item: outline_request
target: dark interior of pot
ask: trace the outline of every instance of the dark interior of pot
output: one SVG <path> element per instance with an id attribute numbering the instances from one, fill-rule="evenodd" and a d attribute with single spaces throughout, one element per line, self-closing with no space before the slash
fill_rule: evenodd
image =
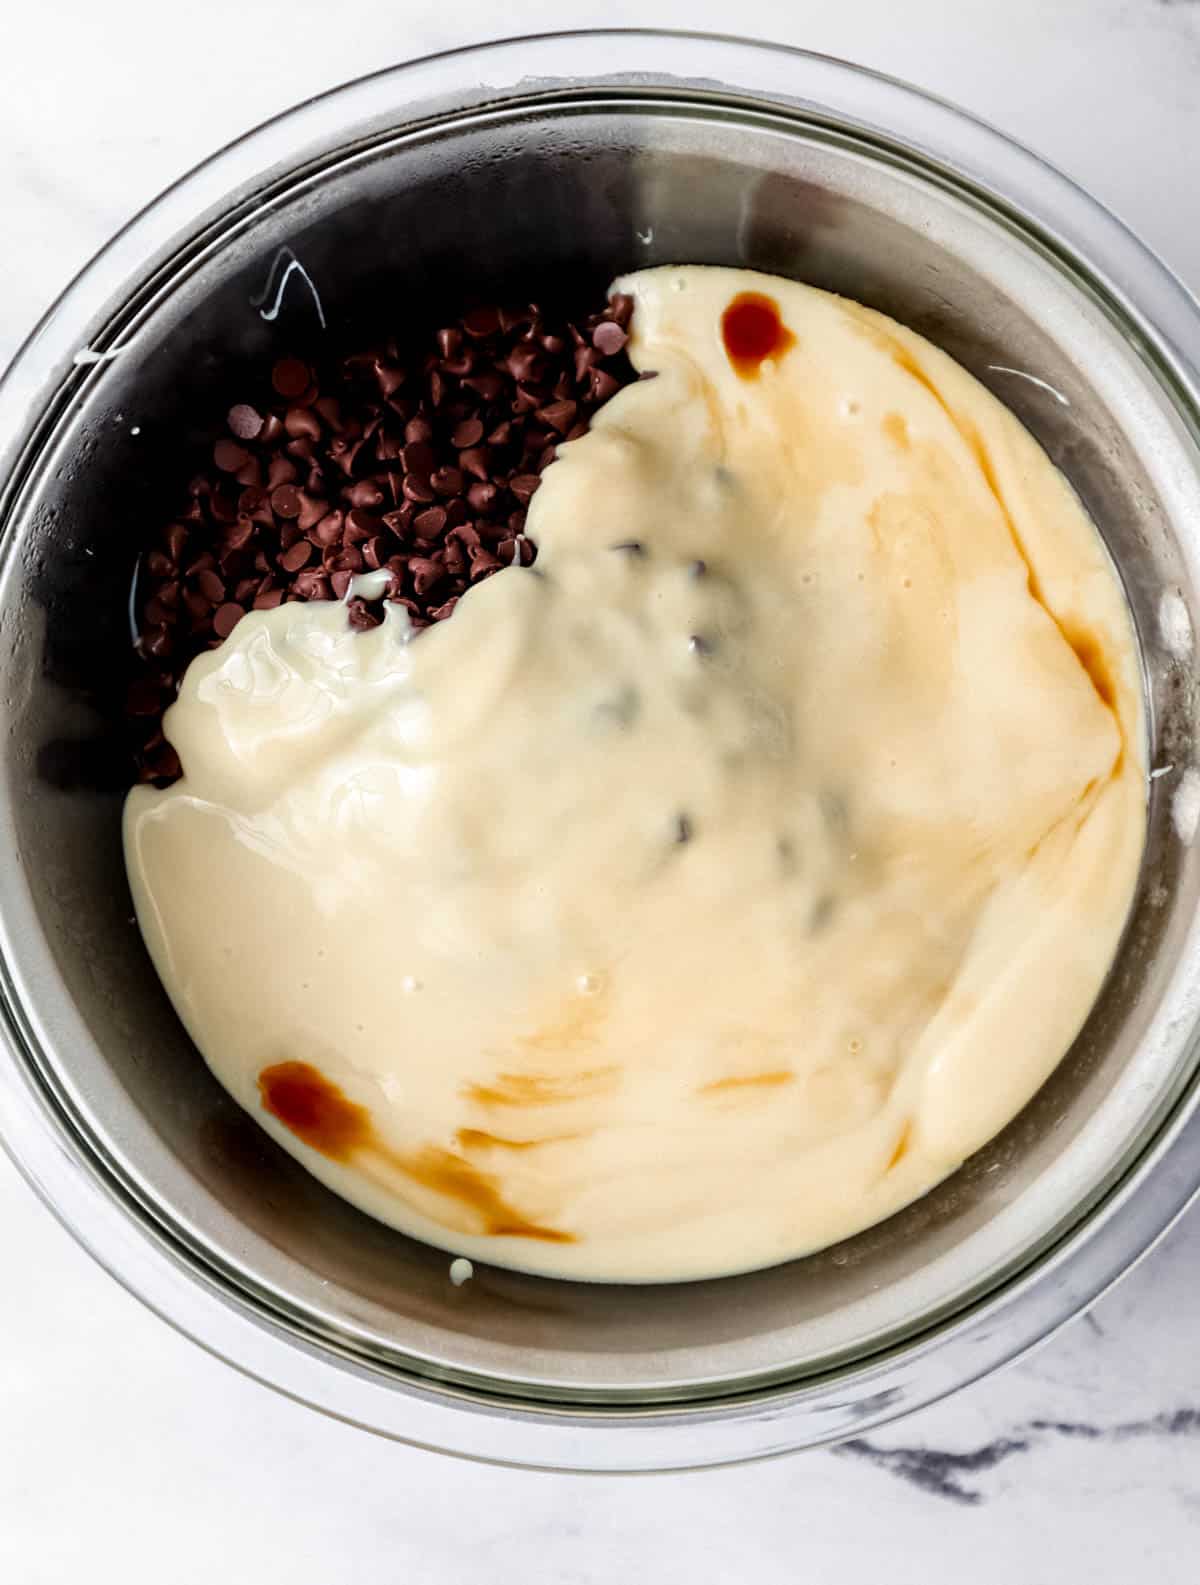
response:
<path id="1" fill-rule="evenodd" d="M 1073 482 L 1112 549 L 1138 619 L 1150 694 L 1153 765 L 1194 737 L 1193 699 L 1158 617 L 1164 592 L 1191 605 L 1162 458 L 1185 444 L 1156 380 L 1128 339 L 1055 264 L 932 176 L 798 120 L 713 113 L 646 94 L 631 102 L 560 99 L 446 122 L 323 159 L 267 196 L 247 194 L 203 240 L 189 242 L 117 311 L 108 339 L 129 344 L 115 359 L 64 373 L 64 392 L 6 531 L 1 641 L 7 689 L 2 779 L 10 828 L 7 891 L 10 968 L 42 1074 L 100 1158 L 204 1265 L 309 1331 L 377 1358 L 538 1395 L 684 1395 L 772 1375 L 799 1375 L 895 1341 L 990 1286 L 1078 1215 L 1150 1129 L 1179 1073 L 1148 1033 L 1179 935 L 1194 906 L 1196 879 L 1163 796 L 1153 803 L 1145 873 L 1119 965 L 1070 1056 L 1021 1117 L 942 1187 L 902 1214 L 845 1244 L 771 1271 L 681 1287 L 622 1288 L 555 1282 L 484 1268 L 462 1289 L 448 1281 L 448 1257 L 373 1222 L 319 1186 L 224 1095 L 174 1018 L 133 925 L 118 837 L 127 767 L 116 725 L 130 642 L 129 596 L 140 536 L 169 517 L 228 408 L 273 357 L 355 342 L 473 300 L 518 296 L 593 302 L 614 274 L 654 262 L 730 263 L 785 274 L 857 297 L 913 326 L 966 365 L 1018 413 Z M 1137 1075 L 1154 1093 L 1118 1110 L 1117 1099 Z"/>

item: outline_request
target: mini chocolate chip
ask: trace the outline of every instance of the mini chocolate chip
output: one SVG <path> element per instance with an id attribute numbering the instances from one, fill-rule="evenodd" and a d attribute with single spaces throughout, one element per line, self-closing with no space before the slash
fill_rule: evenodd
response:
<path id="1" fill-rule="evenodd" d="M 264 426 L 263 416 L 253 407 L 243 402 L 232 406 L 227 416 L 228 427 L 239 440 L 247 441 L 259 438 Z"/>
<path id="2" fill-rule="evenodd" d="M 300 572 L 296 577 L 293 589 L 298 598 L 306 600 L 318 600 L 329 599 L 331 595 L 331 587 L 328 579 L 321 569 L 309 567 Z"/>
<path id="3" fill-rule="evenodd" d="M 294 400 L 306 392 L 311 380 L 311 372 L 308 365 L 301 360 L 293 357 L 287 357 L 276 362 L 272 371 L 272 384 L 276 392 L 285 399 Z"/>
<path id="4" fill-rule="evenodd" d="M 305 491 L 300 491 L 301 503 L 297 519 L 297 524 L 300 530 L 305 533 L 314 528 L 324 519 L 329 509 L 329 503 L 324 498 L 312 495 Z"/>
<path id="5" fill-rule="evenodd" d="M 446 525 L 447 510 L 440 505 L 430 507 L 413 518 L 413 529 L 423 538 L 432 540 L 441 535 Z"/>
<path id="6" fill-rule="evenodd" d="M 173 562 L 178 563 L 181 558 L 188 539 L 188 530 L 183 524 L 173 523 L 167 526 L 163 536 L 163 540 L 167 553 Z"/>
<path id="7" fill-rule="evenodd" d="M 489 551 L 481 547 L 472 552 L 470 578 L 472 582 L 476 582 L 501 568 L 505 564 Z"/>
<path id="8" fill-rule="evenodd" d="M 339 541 L 344 531 L 344 514 L 339 510 L 335 510 L 320 520 L 312 531 L 313 538 L 323 549 Z"/>
<path id="9" fill-rule="evenodd" d="M 675 819 L 673 838 L 676 843 L 681 845 L 690 842 L 693 836 L 693 825 L 690 817 L 685 813 L 680 813 Z"/>
<path id="10" fill-rule="evenodd" d="M 383 505 L 385 501 L 384 493 L 372 480 L 362 480 L 345 490 L 346 498 L 353 507 L 358 509 L 373 510 Z"/>
<path id="11" fill-rule="evenodd" d="M 625 553 L 636 558 L 644 557 L 646 553 L 646 547 L 642 542 L 636 541 L 617 542 L 608 548 L 614 551 Z"/>
<path id="12" fill-rule="evenodd" d="M 363 507 L 356 506 L 346 516 L 346 538 L 349 543 L 360 543 L 379 534 L 384 524 L 382 518 Z"/>
<path id="13" fill-rule="evenodd" d="M 488 480 L 470 484 L 467 493 L 467 501 L 473 511 L 485 513 L 492 507 L 499 494 L 499 490 L 495 483 Z"/>
<path id="14" fill-rule="evenodd" d="M 400 455 L 406 471 L 428 477 L 436 464 L 436 457 L 432 444 L 427 440 L 407 442 Z"/>
<path id="15" fill-rule="evenodd" d="M 434 470 L 430 475 L 429 481 L 436 494 L 443 496 L 453 496 L 461 493 L 464 486 L 464 475 L 460 468 L 452 466 L 444 466 Z"/>
<path id="16" fill-rule="evenodd" d="M 589 376 L 590 398 L 593 403 L 600 404 L 605 402 L 620 389 L 620 384 L 609 371 L 597 367 L 592 369 Z"/>
<path id="17" fill-rule="evenodd" d="M 462 326 L 468 336 L 479 339 L 492 335 L 500 328 L 500 314 L 494 306 L 488 305 L 471 309 L 463 317 Z"/>
<path id="18" fill-rule="evenodd" d="M 462 380 L 463 388 L 476 394 L 482 403 L 489 405 L 494 404 L 502 398 L 506 389 L 506 382 L 503 376 L 494 372 L 476 370 Z"/>
<path id="19" fill-rule="evenodd" d="M 403 494 L 406 499 L 418 503 L 430 504 L 437 498 L 428 479 L 418 474 L 410 473 L 404 477 L 402 489 Z"/>
<path id="20" fill-rule="evenodd" d="M 292 406 L 287 411 L 284 418 L 285 432 L 293 439 L 305 439 L 316 441 L 320 439 L 323 428 L 317 415 L 311 408 Z"/>
<path id="21" fill-rule="evenodd" d="M 219 639 L 227 638 L 244 615 L 244 609 L 236 603 L 228 602 L 220 605 L 214 613 L 212 621 L 213 631 Z"/>
<path id="22" fill-rule="evenodd" d="M 282 484 L 271 491 L 270 499 L 272 508 L 277 516 L 287 519 L 298 517 L 303 504 L 301 493 L 293 484 Z"/>
<path id="23" fill-rule="evenodd" d="M 222 437 L 215 442 L 213 449 L 213 462 L 220 471 L 227 473 L 235 473 L 251 460 L 250 455 L 237 441 Z"/>
<path id="24" fill-rule="evenodd" d="M 357 546 L 344 546 L 326 552 L 323 558 L 323 564 L 327 572 L 334 574 L 342 573 L 357 574 L 363 570 L 364 564 L 362 553 Z"/>
<path id="25" fill-rule="evenodd" d="M 694 579 L 698 579 L 706 575 L 707 571 L 707 563 L 702 559 L 695 559 L 688 565 L 688 576 Z"/>
<path id="26" fill-rule="evenodd" d="M 405 426 L 405 440 L 407 444 L 420 444 L 432 441 L 434 432 L 432 426 L 426 418 L 418 416 L 408 421 Z"/>
<path id="27" fill-rule="evenodd" d="M 142 636 L 142 647 L 146 653 L 158 659 L 164 659 L 171 655 L 173 648 L 172 636 L 166 627 L 154 627 L 147 630 Z"/>
<path id="28" fill-rule="evenodd" d="M 382 620 L 382 613 L 369 605 L 365 600 L 355 597 L 347 602 L 347 613 L 349 625 L 358 631 L 366 631 L 379 626 Z"/>
<path id="29" fill-rule="evenodd" d="M 514 475 L 508 482 L 508 489 L 522 505 L 527 505 L 541 482 L 539 477 L 535 474 L 526 473 Z"/>
<path id="30" fill-rule="evenodd" d="M 225 599 L 225 585 L 215 571 L 205 568 L 195 574 L 196 591 L 211 605 L 216 605 Z"/>
<path id="31" fill-rule="evenodd" d="M 714 642 L 703 635 L 693 633 L 688 640 L 688 647 L 690 652 L 699 656 L 706 656 L 711 654 L 715 647 Z"/>
<path id="32" fill-rule="evenodd" d="M 625 347 L 629 339 L 627 334 L 620 324 L 614 321 L 604 321 L 596 326 L 592 334 L 593 345 L 605 357 L 614 356 Z"/>
<path id="33" fill-rule="evenodd" d="M 547 425 L 561 435 L 565 435 L 574 423 L 578 405 L 572 400 L 559 400 L 538 410 L 536 415 L 541 422 Z"/>
<path id="34" fill-rule="evenodd" d="M 283 552 L 279 558 L 279 566 L 284 570 L 290 573 L 299 572 L 309 561 L 313 554 L 313 547 L 308 540 L 302 538 L 297 541 L 289 548 Z"/>
<path id="35" fill-rule="evenodd" d="M 483 436 L 484 428 L 482 421 L 477 417 L 473 416 L 462 420 L 454 427 L 451 437 L 452 444 L 459 450 L 476 446 Z"/>

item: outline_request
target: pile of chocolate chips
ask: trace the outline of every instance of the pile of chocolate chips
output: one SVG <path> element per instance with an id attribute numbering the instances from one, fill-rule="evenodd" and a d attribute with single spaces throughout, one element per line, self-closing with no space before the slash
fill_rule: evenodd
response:
<path id="1" fill-rule="evenodd" d="M 223 642 L 248 610 L 273 608 L 285 601 L 342 599 L 356 573 L 384 569 L 392 574 L 385 598 L 405 606 L 415 629 L 448 618 L 466 588 L 511 563 L 531 564 L 537 548 L 522 535 L 529 503 L 559 443 L 583 435 L 595 410 L 636 376 L 624 350 L 633 299 L 617 295 L 600 311 L 574 322 L 552 318 L 533 303 L 518 308 L 474 307 L 414 353 L 390 342 L 319 368 L 293 356 L 274 363 L 265 399 L 239 402 L 228 411 L 228 431 L 212 446 L 212 467 L 190 480 L 186 507 L 157 534 L 142 558 L 138 587 L 138 643 L 125 706 L 138 778 L 162 785 L 179 776 L 179 759 L 162 734 L 162 718 L 192 657 Z M 370 629 L 382 619 L 381 606 L 351 598 L 347 611 L 352 626 Z"/>

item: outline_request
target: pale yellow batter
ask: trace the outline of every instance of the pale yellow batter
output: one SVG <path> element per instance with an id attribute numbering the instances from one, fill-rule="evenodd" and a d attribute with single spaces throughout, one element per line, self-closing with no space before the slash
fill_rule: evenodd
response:
<path id="1" fill-rule="evenodd" d="M 245 618 L 222 648 L 193 662 L 165 726 L 186 774 L 167 792 L 133 791 L 124 818 L 128 868 L 143 934 L 176 1008 L 219 1079 L 274 1136 L 335 1190 L 401 1229 L 470 1257 L 571 1278 L 665 1280 L 738 1271 L 811 1251 L 874 1223 L 929 1189 L 1012 1118 L 1064 1055 L 1109 969 L 1129 903 L 1143 841 L 1144 764 L 1136 651 L 1121 591 L 1096 535 L 1068 486 L 1016 420 L 966 373 L 918 336 L 858 305 L 782 280 L 687 266 L 619 281 L 635 298 L 633 361 L 658 376 L 623 390 L 548 470 L 528 516 L 536 567 L 503 571 L 465 596 L 453 617 L 410 643 L 402 612 L 370 634 L 350 633 L 342 606 L 293 604 Z M 722 314 L 743 291 L 770 294 L 785 332 L 776 356 L 735 367 L 722 340 Z"/>

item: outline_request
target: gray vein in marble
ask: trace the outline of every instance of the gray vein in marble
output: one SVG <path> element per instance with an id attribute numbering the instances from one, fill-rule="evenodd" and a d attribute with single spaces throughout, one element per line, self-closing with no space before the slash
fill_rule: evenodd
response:
<path id="1" fill-rule="evenodd" d="M 969 1484 L 964 1478 L 985 1473 L 1017 1455 L 1027 1453 L 1050 1440 L 1060 1438 L 1119 1444 L 1146 1437 L 1200 1437 L 1200 1408 L 1182 1407 L 1149 1417 L 1102 1426 L 1088 1421 L 1034 1419 L 1014 1429 L 1013 1433 L 966 1452 L 920 1447 L 883 1447 L 864 1438 L 853 1439 L 831 1450 L 837 1456 L 867 1462 L 923 1492 L 962 1505 L 980 1505 L 988 1495 L 976 1484 Z"/>

